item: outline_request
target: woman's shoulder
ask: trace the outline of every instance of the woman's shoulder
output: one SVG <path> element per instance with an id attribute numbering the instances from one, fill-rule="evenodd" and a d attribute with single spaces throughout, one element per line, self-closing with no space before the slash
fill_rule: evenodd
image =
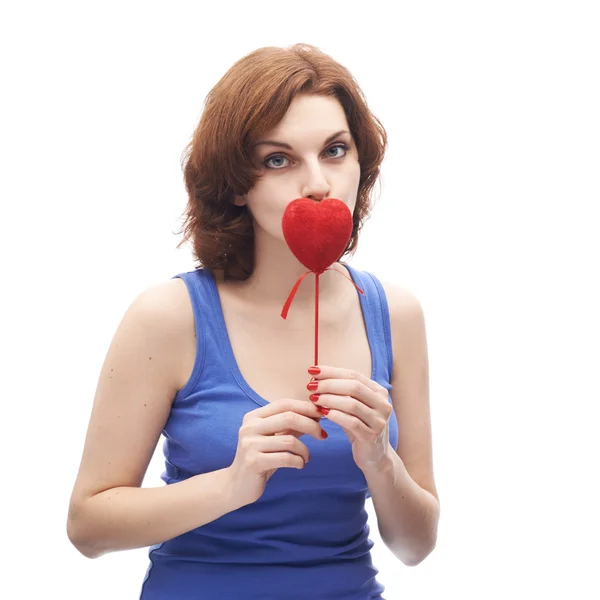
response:
<path id="1" fill-rule="evenodd" d="M 394 309 L 405 309 L 419 300 L 414 295 L 408 288 L 394 280 L 393 274 L 380 270 L 373 270 L 370 268 L 362 268 L 352 267 L 364 282 L 365 277 L 372 276 L 376 284 L 380 285 L 385 295 L 390 311 Z"/>
<path id="2" fill-rule="evenodd" d="M 170 377 L 176 382 L 177 391 L 181 388 L 189 378 L 196 356 L 196 331 L 194 315 L 190 296 L 186 282 L 181 278 L 177 277 L 150 285 L 141 292 L 134 302 L 138 310 L 144 312 L 146 316 L 144 322 L 148 324 L 148 335 L 159 336 L 163 344 L 170 348 L 173 360 L 169 362 Z"/>
<path id="3" fill-rule="evenodd" d="M 141 291 L 135 301 L 138 305 L 143 307 L 152 313 L 156 319 L 166 323 L 169 327 L 178 326 L 183 326 L 189 323 L 191 315 L 191 303 L 189 293 L 185 281 L 180 278 L 173 278 L 168 280 L 158 282 L 151 285 Z"/>

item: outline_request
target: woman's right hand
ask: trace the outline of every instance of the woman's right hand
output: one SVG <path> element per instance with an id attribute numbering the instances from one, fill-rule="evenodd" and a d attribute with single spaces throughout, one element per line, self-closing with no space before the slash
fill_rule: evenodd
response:
<path id="1" fill-rule="evenodd" d="M 235 500 L 243 506 L 257 501 L 263 494 L 268 480 L 281 467 L 302 469 L 310 458 L 308 448 L 298 438 L 306 433 L 321 441 L 323 430 L 319 424 L 321 416 L 313 402 L 286 398 L 274 401 L 265 406 L 251 411 L 244 416 L 239 432 L 236 455 L 232 464 L 229 468 L 232 490 Z"/>

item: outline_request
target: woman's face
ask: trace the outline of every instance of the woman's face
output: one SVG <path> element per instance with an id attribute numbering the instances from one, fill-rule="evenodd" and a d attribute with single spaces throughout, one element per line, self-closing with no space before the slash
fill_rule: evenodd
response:
<path id="1" fill-rule="evenodd" d="M 254 220 L 255 232 L 261 229 L 268 235 L 283 241 L 282 219 L 286 206 L 295 199 L 305 197 L 318 201 L 331 197 L 343 201 L 353 213 L 356 204 L 360 175 L 358 156 L 343 108 L 336 98 L 300 94 L 294 99 L 284 117 L 277 126 L 255 143 L 252 149 L 254 163 L 260 168 L 262 176 L 244 198 L 237 198 L 235 204 L 246 204 Z M 265 142 L 278 142 L 279 145 Z"/>

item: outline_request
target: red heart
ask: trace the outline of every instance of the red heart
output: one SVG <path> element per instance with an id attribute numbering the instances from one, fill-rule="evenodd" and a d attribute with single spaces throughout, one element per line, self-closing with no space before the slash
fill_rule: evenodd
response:
<path id="1" fill-rule="evenodd" d="M 352 215 L 346 204 L 339 199 L 331 198 L 316 202 L 308 198 L 299 198 L 289 203 L 283 215 L 282 222 L 283 235 L 290 249 L 302 264 L 312 271 L 322 273 L 332 264 L 339 259 L 346 248 L 352 234 L 353 224 Z"/>

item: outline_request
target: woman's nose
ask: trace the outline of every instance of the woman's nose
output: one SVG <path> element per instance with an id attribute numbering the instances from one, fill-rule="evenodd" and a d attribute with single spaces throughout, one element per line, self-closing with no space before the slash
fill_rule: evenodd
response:
<path id="1" fill-rule="evenodd" d="M 329 194 L 325 193 L 312 193 L 310 194 L 303 194 L 303 196 L 302 197 L 311 199 L 312 200 L 317 201 L 321 201 L 327 198 Z"/>
<path id="2" fill-rule="evenodd" d="M 320 200 L 326 198 L 330 191 L 330 187 L 324 176 L 317 176 L 303 186 L 302 196 L 316 200 Z"/>

